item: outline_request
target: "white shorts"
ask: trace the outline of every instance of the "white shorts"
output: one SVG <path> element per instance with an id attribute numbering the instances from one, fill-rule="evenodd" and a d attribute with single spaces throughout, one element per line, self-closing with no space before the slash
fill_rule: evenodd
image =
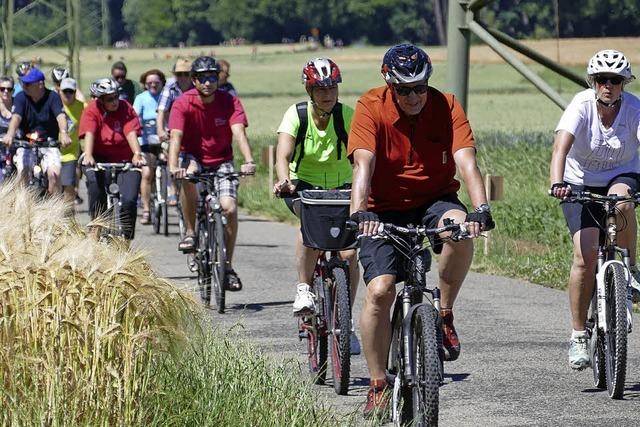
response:
<path id="1" fill-rule="evenodd" d="M 42 157 L 40 164 L 41 168 L 46 171 L 50 168 L 60 171 L 61 167 L 61 154 L 59 148 L 50 147 L 45 148 L 40 148 L 40 150 Z M 13 160 L 19 172 L 26 168 L 27 169 L 31 169 L 35 164 L 36 155 L 33 149 L 18 148 L 14 157 Z"/>

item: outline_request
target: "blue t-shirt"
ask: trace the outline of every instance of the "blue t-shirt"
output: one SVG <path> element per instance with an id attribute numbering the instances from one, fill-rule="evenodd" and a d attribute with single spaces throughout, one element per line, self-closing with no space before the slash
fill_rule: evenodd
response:
<path id="1" fill-rule="evenodd" d="M 159 95 L 154 96 L 147 90 L 138 95 L 135 99 L 133 107 L 140 119 L 142 127 L 142 135 L 139 139 L 141 145 L 149 145 L 149 136 L 157 135 L 156 117 Z"/>
<path id="2" fill-rule="evenodd" d="M 34 102 L 24 91 L 15 96 L 12 108 L 12 113 L 20 115 L 22 119 L 20 123 L 20 129 L 24 135 L 37 131 L 42 138 L 49 138 L 58 139 L 59 131 L 57 116 L 64 113 L 63 105 L 61 99 L 57 93 L 48 89 L 44 89 L 44 95 L 38 102 Z"/>
<path id="3" fill-rule="evenodd" d="M 15 99 L 15 96 L 19 93 L 23 91 L 21 84 L 17 81 L 16 81 L 14 85 L 14 89 L 13 96 Z"/>

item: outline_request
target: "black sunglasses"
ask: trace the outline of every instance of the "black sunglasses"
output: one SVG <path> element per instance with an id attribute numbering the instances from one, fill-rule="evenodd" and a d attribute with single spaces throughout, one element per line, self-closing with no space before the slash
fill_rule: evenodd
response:
<path id="1" fill-rule="evenodd" d="M 214 74 L 206 76 L 201 75 L 195 77 L 197 81 L 201 84 L 205 84 L 206 82 L 215 83 L 218 81 L 218 76 Z"/>
<path id="2" fill-rule="evenodd" d="M 624 80 L 624 78 L 620 76 L 595 76 L 594 79 L 598 84 L 603 85 L 607 83 L 609 81 L 613 85 L 617 85 L 621 84 Z"/>
<path id="3" fill-rule="evenodd" d="M 178 72 L 174 73 L 176 77 L 187 77 L 191 74 L 188 72 Z"/>
<path id="4" fill-rule="evenodd" d="M 403 96 L 409 96 L 413 92 L 419 95 L 426 93 L 428 89 L 428 85 L 426 82 L 425 84 L 413 86 L 394 85 L 395 90 L 398 95 Z"/>
<path id="5" fill-rule="evenodd" d="M 0 92 L 11 92 L 13 91 L 13 87 L 0 87 Z"/>
<path id="6" fill-rule="evenodd" d="M 66 89 L 61 91 L 63 92 L 63 93 L 68 95 L 72 94 L 75 94 L 76 92 L 75 90 L 71 89 Z"/>

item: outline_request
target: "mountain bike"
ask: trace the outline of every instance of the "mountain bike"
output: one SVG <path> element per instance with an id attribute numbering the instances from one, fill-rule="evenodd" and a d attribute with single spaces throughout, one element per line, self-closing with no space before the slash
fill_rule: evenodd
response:
<path id="1" fill-rule="evenodd" d="M 439 388 L 443 380 L 442 320 L 440 316 L 440 290 L 436 282 L 431 288 L 426 282 L 426 273 L 430 270 L 431 255 L 424 243 L 425 238 L 431 238 L 449 231 L 451 236 L 441 239 L 457 241 L 469 238 L 464 224 L 456 224 L 450 219 L 444 219 L 444 226 L 435 228 L 417 227 L 402 227 L 387 223 L 381 224 L 377 235 L 370 238 L 388 240 L 402 256 L 402 271 L 407 272 L 402 288 L 398 293 L 393 306 L 392 325 L 392 339 L 390 345 L 387 368 L 387 381 L 393 385 L 392 404 L 392 418 L 395 425 L 408 426 L 428 426 L 437 425 L 439 408 Z M 348 226 L 357 230 L 357 224 L 350 221 Z M 424 300 L 425 295 L 431 297 Z"/>
<path id="2" fill-rule="evenodd" d="M 22 154 L 23 158 L 29 157 L 29 168 L 23 171 L 27 177 L 27 182 L 28 186 L 35 189 L 38 196 L 43 197 L 48 193 L 48 179 L 47 172 L 42 165 L 45 154 L 45 150 L 55 149 L 59 149 L 61 143 L 50 138 L 44 139 L 36 138 L 22 139 L 14 139 L 12 144 L 13 150 L 22 149 L 24 150 Z M 14 160 L 16 160 L 16 156 L 13 156 Z"/>
<path id="3" fill-rule="evenodd" d="M 633 203 L 636 207 L 640 202 L 640 193 L 625 196 L 611 195 L 602 195 L 587 191 L 572 191 L 572 194 L 563 202 L 578 203 L 596 203 L 602 205 L 606 218 L 601 229 L 601 243 L 597 250 L 596 284 L 587 322 L 587 330 L 590 335 L 590 352 L 594 386 L 601 389 L 607 389 L 610 398 L 622 399 L 626 375 L 628 334 L 632 332 L 632 296 L 630 251 L 626 248 L 622 248 L 617 245 L 616 205 L 622 202 Z"/>
<path id="4" fill-rule="evenodd" d="M 132 163 L 126 163 L 96 163 L 94 167 L 88 167 L 87 170 L 91 170 L 97 172 L 103 172 L 110 177 L 108 186 L 106 187 L 107 193 L 107 198 L 108 226 L 103 228 L 99 238 L 103 239 L 121 238 L 124 234 L 124 228 L 122 220 L 122 207 L 120 199 L 120 188 L 116 181 L 119 174 L 132 170 L 141 172 L 140 168 L 133 167 Z"/>
<path id="5" fill-rule="evenodd" d="M 3 146 L 0 150 L 0 184 L 12 177 L 15 173 L 16 169 L 13 163 L 13 155 L 10 149 Z M 0 135 L 1 139 L 3 135 Z"/>
<path id="6" fill-rule="evenodd" d="M 188 175 L 183 179 L 199 184 L 199 194 L 196 215 L 196 246 L 193 258 L 189 260 L 191 268 L 196 270 L 198 275 L 198 284 L 202 300 L 211 306 L 216 305 L 218 313 L 225 313 L 225 293 L 228 283 L 226 275 L 228 264 L 225 236 L 226 219 L 222 212 L 222 208 L 215 186 L 215 178 L 231 178 L 235 179 L 252 174 L 237 172 L 215 172 L 200 172 Z"/>
<path id="7" fill-rule="evenodd" d="M 355 247 L 355 233 L 346 230 L 345 223 L 348 217 L 351 190 L 305 190 L 300 192 L 301 210 L 300 218 L 304 244 L 309 247 L 320 250 L 312 280 L 311 287 L 316 299 L 316 311 L 300 317 L 298 338 L 307 340 L 307 350 L 310 372 L 314 375 L 316 384 L 325 384 L 326 379 L 328 355 L 330 349 L 334 391 L 340 395 L 347 395 L 350 378 L 350 344 L 352 325 L 349 264 L 339 257 L 339 251 Z"/>

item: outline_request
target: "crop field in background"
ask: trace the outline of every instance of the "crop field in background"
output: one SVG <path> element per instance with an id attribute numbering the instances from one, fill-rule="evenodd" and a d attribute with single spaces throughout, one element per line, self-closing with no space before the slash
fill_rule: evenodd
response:
<path id="1" fill-rule="evenodd" d="M 564 287 L 570 261 L 570 242 L 558 204 L 546 195 L 548 184 L 548 167 L 554 128 L 562 111 L 486 46 L 478 45 L 471 48 L 471 57 L 467 114 L 477 138 L 478 154 L 482 172 L 504 176 L 505 200 L 493 202 L 498 229 L 493 232 L 487 257 L 478 249 L 473 266 L 478 270 L 515 276 L 553 287 Z M 135 79 L 146 69 L 157 68 L 168 72 L 176 57 L 211 54 L 231 61 L 231 80 L 237 88 L 249 118 L 248 134 L 254 150 L 254 156 L 258 157 L 262 147 L 276 142 L 276 130 L 283 114 L 289 105 L 307 98 L 300 80 L 301 69 L 306 61 L 316 56 L 327 56 L 336 61 L 342 70 L 343 82 L 340 86 L 340 101 L 353 106 L 359 96 L 368 89 L 383 84 L 379 71 L 381 59 L 387 47 L 351 47 L 343 49 L 310 51 L 299 45 L 259 45 L 253 51 L 253 46 L 225 47 L 218 46 L 176 49 L 85 50 L 82 55 L 82 87 L 86 89 L 91 80 L 108 74 L 112 61 L 123 59 L 128 66 L 130 78 Z M 615 48 L 625 52 L 632 64 L 640 65 L 640 52 L 636 48 L 640 38 L 532 40 L 527 45 L 583 75 L 589 59 L 598 49 Z M 295 221 L 280 201 L 269 197 L 266 168 L 260 167 L 258 177 L 246 180 L 241 187 L 241 205 L 250 212 L 289 222 Z M 434 73 L 429 83 L 442 90 L 447 90 L 446 47 L 425 47 L 434 61 Z M 568 100 L 581 88 L 577 85 L 561 78 L 554 73 L 534 64 L 533 68 Z M 57 62 L 48 52 L 37 52 L 48 64 Z M 634 83 L 627 88 L 633 93 L 639 83 Z"/>

